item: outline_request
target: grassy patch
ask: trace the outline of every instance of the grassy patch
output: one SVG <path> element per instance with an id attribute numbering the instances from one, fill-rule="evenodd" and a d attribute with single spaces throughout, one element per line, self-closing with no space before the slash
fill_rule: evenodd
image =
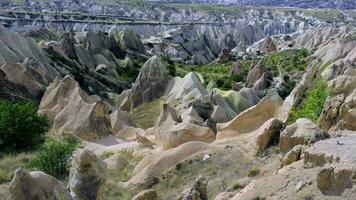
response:
<path id="1" fill-rule="evenodd" d="M 278 76 L 279 75 L 279 71 L 280 69 L 282 73 L 288 73 L 300 71 L 305 71 L 306 68 L 308 64 L 309 63 L 307 58 L 309 54 L 308 50 L 304 48 L 300 50 L 296 50 L 292 49 L 274 53 L 270 55 L 265 56 L 262 61 L 262 64 L 266 66 L 271 68 L 274 76 Z"/>
<path id="2" fill-rule="evenodd" d="M 250 177 L 254 177 L 260 174 L 260 169 L 256 166 L 252 166 L 249 170 L 247 176 Z"/>
<path id="3" fill-rule="evenodd" d="M 142 159 L 134 156 L 132 151 L 123 151 L 119 153 L 118 152 L 118 156 L 128 161 L 126 165 L 124 166 L 119 170 L 109 170 L 109 176 L 108 174 L 109 179 L 106 184 L 104 191 L 104 199 L 110 200 L 123 199 L 132 199 L 134 195 L 134 194 L 138 192 L 130 189 L 120 187 L 119 182 L 124 182 L 128 181 L 131 176 L 132 178 L 132 174 L 135 167 L 139 162 Z"/>
<path id="4" fill-rule="evenodd" d="M 297 119 L 302 118 L 308 118 L 315 122 L 317 121 L 322 111 L 324 104 L 325 101 L 329 94 L 328 90 L 327 89 L 327 84 L 323 81 L 321 81 L 316 83 L 315 87 L 307 92 L 307 95 L 304 102 L 301 106 L 296 108 L 296 107 L 292 108 L 288 122 L 291 123 L 295 122 Z"/>
<path id="5" fill-rule="evenodd" d="M 145 103 L 141 105 L 136 108 L 131 112 L 129 114 L 131 121 L 138 127 L 144 129 L 146 129 L 154 126 L 154 124 L 158 117 L 160 113 L 159 107 L 161 99 L 158 99 L 154 101 L 149 103 Z"/>
<path id="6" fill-rule="evenodd" d="M 14 171 L 18 168 L 26 168 L 28 164 L 32 161 L 35 156 L 35 152 L 27 152 L 29 153 L 25 153 L 13 154 L 3 155 L 0 159 L 0 184 L 11 181 L 13 177 Z"/>

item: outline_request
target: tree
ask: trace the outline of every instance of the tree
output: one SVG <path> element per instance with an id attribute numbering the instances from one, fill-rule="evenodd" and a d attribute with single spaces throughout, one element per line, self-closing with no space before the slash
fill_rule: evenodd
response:
<path id="1" fill-rule="evenodd" d="M 36 108 L 33 104 L 29 103 L 15 103 L 4 101 L 0 101 L 0 149 L 8 148 L 17 149 L 21 149 L 30 148 L 34 146 L 42 137 L 44 133 L 48 130 L 49 126 L 49 122 L 47 117 L 38 115 Z"/>

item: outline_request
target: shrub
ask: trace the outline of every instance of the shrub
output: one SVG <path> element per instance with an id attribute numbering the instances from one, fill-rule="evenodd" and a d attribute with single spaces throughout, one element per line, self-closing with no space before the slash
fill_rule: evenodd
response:
<path id="1" fill-rule="evenodd" d="M 44 133 L 48 130 L 49 126 L 49 122 L 47 117 L 38 115 L 36 108 L 33 104 L 29 103 L 13 103 L 5 101 L 0 101 L 0 149 L 20 149 L 31 148 L 40 141 Z"/>
<path id="2" fill-rule="evenodd" d="M 317 121 L 322 111 L 324 104 L 325 101 L 329 93 L 328 92 L 326 83 L 323 81 L 319 81 L 316 85 L 314 89 L 310 90 L 307 94 L 306 100 L 305 101 L 303 105 L 299 108 L 293 108 L 290 114 L 290 117 L 289 122 L 295 122 L 297 119 L 302 118 L 308 118 L 315 122 Z"/>
<path id="3" fill-rule="evenodd" d="M 252 177 L 256 176 L 260 174 L 260 171 L 257 166 L 253 166 L 248 172 L 248 177 Z"/>
<path id="4" fill-rule="evenodd" d="M 40 170 L 54 176 L 58 178 L 65 178 L 68 174 L 68 164 L 71 157 L 79 142 L 77 139 L 71 138 L 66 138 L 61 140 L 52 138 L 48 138 L 45 142 L 41 147 L 38 154 L 30 164 L 30 167 Z"/>
<path id="5" fill-rule="evenodd" d="M 300 51 L 300 55 L 304 57 L 306 57 L 310 54 L 309 53 L 308 49 L 304 48 L 303 47 Z"/>

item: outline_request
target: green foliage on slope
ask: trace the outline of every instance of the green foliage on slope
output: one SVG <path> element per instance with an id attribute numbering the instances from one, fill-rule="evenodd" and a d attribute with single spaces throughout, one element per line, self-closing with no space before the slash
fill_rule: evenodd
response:
<path id="1" fill-rule="evenodd" d="M 60 140 L 61 139 L 48 138 L 39 150 L 39 152 L 32 162 L 28 165 L 31 167 L 49 174 L 55 177 L 62 179 L 68 175 L 69 169 L 68 165 L 74 151 L 78 146 L 79 142 L 77 139 L 71 138 L 67 138 Z"/>
<path id="2" fill-rule="evenodd" d="M 290 111 L 290 116 L 288 121 L 291 123 L 296 121 L 297 119 L 302 118 L 308 118 L 315 122 L 317 121 L 322 111 L 324 104 L 325 101 L 329 94 L 326 83 L 323 81 L 321 81 L 316 84 L 315 88 L 311 89 L 307 94 L 306 98 L 303 104 L 298 108 L 293 108 L 291 112 Z"/>
<path id="3" fill-rule="evenodd" d="M 6 101 L 0 101 L 0 149 L 17 150 L 33 148 L 40 140 L 44 133 L 48 130 L 49 126 L 49 122 L 47 117 L 38 115 L 36 107 L 30 103 L 14 103 Z"/>

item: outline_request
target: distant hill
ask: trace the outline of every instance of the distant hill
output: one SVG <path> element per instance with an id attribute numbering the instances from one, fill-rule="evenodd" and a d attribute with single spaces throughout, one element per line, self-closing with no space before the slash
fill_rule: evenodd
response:
<path id="1" fill-rule="evenodd" d="M 349 9 L 356 9 L 356 0 L 146 0 L 149 1 L 154 2 L 177 3 L 200 3 L 223 4 L 233 4 L 239 6 L 267 6 L 288 7 L 312 8 L 326 8 Z"/>

